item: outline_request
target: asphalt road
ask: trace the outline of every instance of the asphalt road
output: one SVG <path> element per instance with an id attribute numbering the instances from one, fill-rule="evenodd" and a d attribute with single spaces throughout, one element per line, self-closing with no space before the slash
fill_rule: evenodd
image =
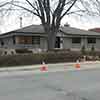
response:
<path id="1" fill-rule="evenodd" d="M 100 69 L 89 69 L 87 70 L 80 70 L 72 71 L 56 72 L 42 73 L 35 74 L 32 72 L 30 72 L 26 74 L 25 75 L 23 71 L 23 74 L 14 74 L 14 72 L 11 76 L 9 72 L 9 75 L 1 75 L 0 73 L 0 100 L 100 100 Z"/>

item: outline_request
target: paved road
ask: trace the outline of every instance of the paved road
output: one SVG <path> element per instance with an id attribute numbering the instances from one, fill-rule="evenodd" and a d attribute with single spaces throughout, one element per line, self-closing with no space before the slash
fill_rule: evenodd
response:
<path id="1" fill-rule="evenodd" d="M 23 72 L 23 74 L 14 74 L 14 73 L 10 75 L 8 72 L 9 75 L 6 75 L 0 74 L 0 100 L 100 100 L 100 69 L 89 69 L 87 70 L 67 71 L 61 72 L 52 72 L 39 74 L 35 74 L 32 72 Z"/>

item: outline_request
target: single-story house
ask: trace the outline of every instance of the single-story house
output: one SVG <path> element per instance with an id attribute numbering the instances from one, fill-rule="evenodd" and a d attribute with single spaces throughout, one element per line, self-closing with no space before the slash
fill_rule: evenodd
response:
<path id="1" fill-rule="evenodd" d="M 5 51 L 2 53 L 7 54 L 16 54 L 16 50 L 27 49 L 32 51 L 33 52 L 37 52 L 46 51 L 47 49 L 47 34 L 45 33 L 42 25 L 32 25 L 19 29 L 5 33 L 0 35 L 0 50 L 1 50 Z M 93 45 L 95 48 L 95 50 L 100 50 L 100 33 L 96 32 L 88 31 L 74 28 L 66 26 L 64 26 L 60 28 L 58 33 L 57 34 L 56 39 L 55 48 L 64 49 L 77 50 L 81 50 L 81 49 L 84 45 L 86 49 L 89 50 L 90 50 Z"/>

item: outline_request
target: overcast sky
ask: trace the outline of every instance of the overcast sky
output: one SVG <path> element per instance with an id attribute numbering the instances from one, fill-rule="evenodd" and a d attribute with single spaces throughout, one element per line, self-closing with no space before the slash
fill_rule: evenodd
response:
<path id="1" fill-rule="evenodd" d="M 83 17 L 81 18 L 77 16 L 78 17 L 73 16 L 75 17 L 66 16 L 66 18 L 65 16 L 61 23 L 63 26 L 65 23 L 69 23 L 71 27 L 74 27 L 87 30 L 91 28 L 98 27 L 100 27 L 100 18 L 98 17 L 89 17 L 85 18 Z M 21 28 L 20 27 L 20 18 L 19 17 L 15 18 L 13 15 L 13 17 L 7 18 L 3 18 L 0 24 L 0 29 L 1 33 L 7 32 L 13 30 Z M 40 24 L 40 20 L 37 18 L 36 17 L 32 18 L 29 17 L 25 18 L 23 16 L 22 25 L 23 27 L 33 24 Z"/>
<path id="2" fill-rule="evenodd" d="M 66 24 L 64 23 L 69 23 L 71 27 L 80 28 L 78 29 L 83 29 L 87 30 L 91 28 L 100 27 L 100 17 L 95 17 L 85 16 L 83 17 L 77 16 L 73 15 L 75 16 L 65 16 L 62 21 L 61 24 L 62 25 Z M 11 13 L 13 14 L 8 17 L 3 17 L 5 18 L 0 17 L 0 33 L 3 33 L 17 29 L 21 28 L 20 27 L 20 17 L 18 17 L 19 15 L 22 17 L 22 14 L 20 15 L 19 12 L 18 10 L 16 13 Z M 23 27 L 28 26 L 34 24 L 41 24 L 39 19 L 35 17 L 31 18 L 33 17 L 30 15 L 26 17 L 23 17 L 22 24 Z M 75 8 L 71 9 L 74 10 L 75 10 Z M 0 0 L 3 1 L 5 0 Z"/>
<path id="3" fill-rule="evenodd" d="M 73 16 L 67 16 L 65 17 L 64 17 L 61 23 L 61 25 L 64 25 L 65 23 L 69 23 L 71 27 L 80 28 L 78 29 L 83 29 L 87 30 L 91 28 L 100 27 L 100 17 L 93 17 L 85 16 L 87 17 Z M 20 18 L 19 17 L 11 16 L 10 17 L 2 18 L 1 17 L 0 24 L 0 33 L 3 33 L 17 29 L 21 28 L 20 27 Z M 35 17 L 31 18 L 33 17 L 26 17 L 28 18 L 23 17 L 22 24 L 23 27 L 33 24 L 41 24 L 39 19 Z"/>

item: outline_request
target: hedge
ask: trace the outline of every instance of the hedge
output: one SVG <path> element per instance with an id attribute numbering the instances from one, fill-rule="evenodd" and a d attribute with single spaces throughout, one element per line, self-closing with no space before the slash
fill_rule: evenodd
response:
<path id="1" fill-rule="evenodd" d="M 62 51 L 64 52 L 60 51 L 62 52 L 56 51 L 49 51 L 51 52 L 47 52 L 35 54 L 26 54 L 12 55 L 0 56 L 0 67 L 2 67 L 6 66 L 4 67 L 11 66 L 9 67 L 13 66 L 28 65 L 40 64 L 44 61 L 47 63 L 56 63 L 61 62 L 59 63 L 64 62 L 74 62 L 78 59 L 84 58 L 82 57 L 84 56 L 81 52 L 67 51 L 68 52 Z M 89 52 L 86 52 L 85 55 L 86 56 L 86 60 L 96 60 L 94 59 L 99 57 L 100 60 L 100 52 L 91 52 L 93 53 Z"/>
<path id="2" fill-rule="evenodd" d="M 24 65 L 28 65 L 41 64 L 43 60 L 44 61 L 47 63 L 51 63 L 66 62 L 72 62 L 76 61 L 76 58 L 77 60 L 80 56 L 80 54 L 75 52 L 72 52 L 68 53 L 70 52 L 62 53 L 56 52 L 58 53 L 52 52 L 48 52 L 44 53 L 32 54 L 16 55 L 12 55 L 0 56 L 0 67 L 7 66 L 13 66 Z"/>

